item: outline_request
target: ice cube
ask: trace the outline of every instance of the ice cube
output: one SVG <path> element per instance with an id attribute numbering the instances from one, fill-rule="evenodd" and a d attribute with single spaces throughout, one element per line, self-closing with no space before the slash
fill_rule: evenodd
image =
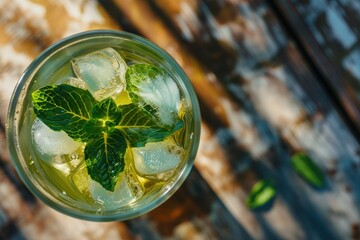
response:
<path id="1" fill-rule="evenodd" d="M 60 131 L 61 132 L 53 131 L 48 127 L 40 120 L 36 118 L 32 126 L 32 140 L 36 151 L 41 159 L 55 168 L 62 172 L 66 175 L 69 175 L 71 170 L 75 168 L 80 162 L 73 156 L 78 156 L 78 152 L 79 152 L 83 144 L 75 141 L 71 138 L 64 132 Z"/>
<path id="2" fill-rule="evenodd" d="M 78 168 L 74 170 L 72 175 L 71 178 L 73 182 L 81 194 L 86 197 L 91 197 L 89 188 L 90 180 L 85 163 L 84 163 L 76 167 Z"/>
<path id="3" fill-rule="evenodd" d="M 78 148 L 73 152 L 67 155 L 63 155 L 66 157 L 66 161 L 67 161 L 71 169 L 71 170 L 75 170 L 79 165 L 85 161 L 84 158 L 84 152 L 85 144 L 82 145 L 82 146 Z"/>
<path id="4" fill-rule="evenodd" d="M 119 82 L 115 79 L 111 80 L 108 86 L 104 88 L 98 90 L 93 93 L 94 98 L 99 101 L 100 101 L 109 97 L 112 97 L 114 100 L 125 91 L 124 89 L 124 85 L 117 83 Z"/>
<path id="5" fill-rule="evenodd" d="M 86 90 L 87 88 L 87 87 L 86 83 L 82 80 L 78 78 L 71 77 L 67 77 L 65 81 L 65 85 L 66 84 L 79 88 Z"/>
<path id="6" fill-rule="evenodd" d="M 59 155 L 70 154 L 79 148 L 82 144 L 81 142 L 77 142 L 68 136 L 65 132 L 61 131 L 55 131 L 51 129 L 43 123 L 40 119 L 36 118 L 32 126 L 32 133 L 33 141 L 36 151 L 41 155 L 48 155 L 52 156 Z"/>
<path id="7" fill-rule="evenodd" d="M 120 173 L 119 180 L 116 185 L 114 192 L 109 191 L 104 188 L 97 182 L 91 179 L 90 180 L 90 193 L 95 202 L 102 204 L 105 209 L 115 209 L 120 207 L 131 203 L 137 200 L 143 193 L 143 189 L 135 174 L 131 173 L 127 167 L 124 172 Z"/>
<path id="8" fill-rule="evenodd" d="M 99 100 L 106 98 L 102 95 L 109 95 L 115 93 L 120 93 L 125 87 L 125 73 L 127 67 L 125 61 L 121 57 L 118 52 L 111 48 L 107 48 L 96 51 L 87 54 L 73 59 L 72 62 L 72 67 L 74 72 L 77 77 L 85 81 L 88 87 L 89 91 L 93 94 L 97 93 Z M 101 91 L 103 89 L 107 89 L 106 92 L 111 92 L 107 94 L 101 94 L 97 91 Z"/>
<path id="9" fill-rule="evenodd" d="M 53 167 L 60 171 L 65 175 L 67 176 L 69 175 L 71 171 L 71 167 L 70 166 L 63 155 L 53 155 L 55 156 L 50 156 L 46 158 L 41 158 Z"/>
<path id="10" fill-rule="evenodd" d="M 132 148 L 135 169 L 140 176 L 152 179 L 156 179 L 165 180 L 169 178 L 173 174 L 174 170 L 179 165 L 182 158 L 185 152 L 183 148 L 179 147 L 171 138 L 169 138 L 161 142 L 155 142 L 147 143 L 144 147 L 136 148 Z"/>
<path id="11" fill-rule="evenodd" d="M 165 74 L 158 74 L 155 78 L 139 82 L 138 88 L 140 89 L 138 93 L 145 103 L 151 105 L 158 110 L 157 114 L 159 119 L 163 124 L 168 125 L 173 125 L 177 117 L 180 105 L 180 95 L 178 86 L 175 82 L 169 75 Z"/>

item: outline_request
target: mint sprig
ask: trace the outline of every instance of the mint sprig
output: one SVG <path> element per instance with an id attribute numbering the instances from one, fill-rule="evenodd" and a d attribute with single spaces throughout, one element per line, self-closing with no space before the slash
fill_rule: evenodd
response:
<path id="1" fill-rule="evenodd" d="M 120 109 L 116 105 L 116 104 L 112 98 L 107 98 L 98 103 L 94 104 L 91 113 L 91 117 L 88 122 L 84 124 L 83 129 L 93 135 L 98 135 L 104 133 L 109 133 L 113 131 L 115 126 L 118 124 L 121 119 L 122 114 Z"/>
<path id="2" fill-rule="evenodd" d="M 84 154 L 88 173 L 92 179 L 98 182 L 107 190 L 113 191 L 118 180 L 119 175 L 123 170 L 125 165 L 124 160 L 125 152 L 128 147 L 140 147 L 149 142 L 161 141 L 179 129 L 183 127 L 183 121 L 177 117 L 172 125 L 165 124 L 161 123 L 158 118 L 160 110 L 152 106 L 150 110 L 138 94 L 130 94 L 133 104 L 118 106 L 111 97 L 98 102 L 88 90 L 84 90 L 67 84 L 61 84 L 44 87 L 32 93 L 32 101 L 36 116 L 46 124 L 51 129 L 57 131 L 63 131 L 76 141 L 86 143 Z M 155 84 L 150 80 L 161 71 L 154 66 L 149 65 L 143 66 L 138 64 L 137 67 L 130 68 L 132 71 L 139 67 L 139 69 L 151 69 L 151 71 L 141 71 L 136 75 L 128 74 L 128 82 L 146 84 Z M 171 88 L 165 90 L 167 95 L 171 95 Z M 133 81 L 130 77 L 137 78 Z"/>

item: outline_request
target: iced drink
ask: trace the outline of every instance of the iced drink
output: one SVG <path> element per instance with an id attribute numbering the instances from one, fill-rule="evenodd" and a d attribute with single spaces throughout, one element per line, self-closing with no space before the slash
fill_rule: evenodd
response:
<path id="1" fill-rule="evenodd" d="M 20 175 L 32 192 L 49 205 L 62 212 L 80 218 L 99 221 L 128 219 L 149 211 L 167 199 L 181 184 L 190 170 L 197 149 L 199 134 L 199 112 L 195 95 L 185 75 L 174 61 L 159 48 L 143 39 L 127 33 L 108 31 L 95 31 L 71 37 L 62 41 L 48 50 L 30 66 L 30 73 L 24 75 L 14 94 L 9 113 L 8 141 L 13 160 L 16 165 Z"/>

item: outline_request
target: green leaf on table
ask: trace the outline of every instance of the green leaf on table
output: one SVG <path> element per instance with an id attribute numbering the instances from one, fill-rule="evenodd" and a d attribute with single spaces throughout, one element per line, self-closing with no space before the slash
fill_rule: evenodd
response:
<path id="1" fill-rule="evenodd" d="M 92 108 L 96 101 L 89 91 L 74 87 L 66 84 L 54 85 L 44 87 L 32 93 L 32 101 L 36 116 L 50 128 L 55 131 L 63 130 L 65 132 L 72 138 L 77 141 L 88 141 L 90 137 L 88 132 L 83 129 L 83 125 L 89 121 Z"/>
<path id="2" fill-rule="evenodd" d="M 271 181 L 267 180 L 261 180 L 256 183 L 252 188 L 246 200 L 246 204 L 249 208 L 254 210 L 262 207 L 272 202 L 272 200 L 276 197 L 277 191 L 274 185 Z"/>
<path id="3" fill-rule="evenodd" d="M 149 112 L 150 115 L 154 117 L 155 120 L 162 123 L 162 125 L 169 127 L 174 127 L 177 123 L 176 119 L 178 118 L 178 107 L 180 103 L 180 94 L 178 86 L 172 78 L 162 70 L 153 65 L 145 64 L 135 64 L 128 67 L 125 76 L 128 91 L 133 103 L 134 103 L 139 107 Z"/>
<path id="4" fill-rule="evenodd" d="M 300 153 L 293 155 L 291 159 L 292 166 L 297 173 L 299 175 L 309 184 L 315 187 L 320 188 L 325 186 L 325 176 L 318 165 L 307 155 L 303 153 Z"/>
<path id="5" fill-rule="evenodd" d="M 131 147 L 143 147 L 146 143 L 151 142 L 161 141 L 176 131 L 183 127 L 183 121 L 178 118 L 174 127 L 168 128 L 159 125 L 158 121 L 155 121 L 149 112 L 145 111 L 133 104 L 125 105 L 120 107 L 123 116 L 119 124 L 116 128 L 122 131 L 126 139 Z"/>
<path id="6" fill-rule="evenodd" d="M 118 180 L 119 173 L 123 171 L 124 167 L 124 158 L 127 146 L 124 138 L 122 134 L 119 130 L 115 130 L 110 133 L 104 133 L 97 138 L 87 143 L 84 152 L 85 156 L 85 160 L 89 175 L 93 180 L 98 182 L 106 189 L 110 191 L 114 191 L 115 186 Z"/>

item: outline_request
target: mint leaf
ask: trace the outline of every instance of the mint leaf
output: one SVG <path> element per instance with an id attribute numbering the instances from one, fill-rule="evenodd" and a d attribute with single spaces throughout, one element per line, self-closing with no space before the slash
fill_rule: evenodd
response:
<path id="1" fill-rule="evenodd" d="M 135 64 L 128 67 L 125 76 L 128 91 L 133 103 L 134 103 L 143 109 L 149 112 L 151 116 L 162 125 L 169 127 L 173 127 L 177 123 L 176 119 L 178 118 L 178 109 L 180 102 L 180 94 L 178 86 L 172 78 L 162 70 L 153 65 L 143 64 Z"/>
<path id="2" fill-rule="evenodd" d="M 91 112 L 91 117 L 97 119 L 101 120 L 105 124 L 115 126 L 118 124 L 121 118 L 121 112 L 112 98 L 111 97 L 103 100 L 99 103 L 94 105 Z"/>
<path id="3" fill-rule="evenodd" d="M 91 118 L 88 122 L 84 124 L 83 129 L 94 135 L 98 135 L 104 132 L 110 133 L 119 122 L 122 116 L 121 111 L 116 105 L 116 104 L 112 98 L 107 98 L 98 103 L 93 106 L 91 113 Z"/>
<path id="4" fill-rule="evenodd" d="M 271 181 L 267 180 L 261 180 L 256 183 L 252 188 L 246 200 L 246 204 L 250 209 L 255 210 L 264 207 L 269 204 L 271 205 L 272 204 L 272 200 L 276 197 L 277 191 L 275 187 Z"/>
<path id="5" fill-rule="evenodd" d="M 165 138 L 170 135 L 177 130 L 183 127 L 183 120 L 178 119 L 174 127 L 170 128 L 166 128 L 160 125 L 159 126 L 159 122 L 154 120 L 150 113 L 138 107 L 134 104 L 127 105 L 120 106 L 121 111 L 123 115 L 122 119 L 119 124 L 116 128 L 122 131 L 126 139 L 131 147 L 143 147 L 146 143 L 151 142 L 161 141 Z"/>
<path id="6" fill-rule="evenodd" d="M 104 133 L 108 133 L 112 131 L 112 130 L 111 126 L 109 129 L 108 127 L 104 126 L 103 122 L 98 119 L 91 119 L 83 125 L 83 130 L 87 132 L 90 136 L 90 137 L 89 141 Z"/>
<path id="7" fill-rule="evenodd" d="M 119 130 L 115 130 L 110 133 L 104 133 L 97 138 L 87 143 L 84 152 L 85 156 L 85 160 L 89 175 L 93 180 L 98 182 L 106 189 L 110 191 L 114 191 L 115 186 L 117 181 L 118 181 L 119 173 L 123 171 L 124 167 L 124 158 L 127 146 L 124 138 L 122 134 Z"/>
<path id="8" fill-rule="evenodd" d="M 315 187 L 320 188 L 324 187 L 325 185 L 325 176 L 324 174 L 314 161 L 307 155 L 303 153 L 300 153 L 293 155 L 291 159 L 292 166 L 297 173 L 299 175 L 309 184 Z"/>
<path id="9" fill-rule="evenodd" d="M 96 101 L 89 91 L 74 87 L 66 84 L 58 85 L 47 86 L 32 93 L 32 102 L 34 107 L 34 111 L 37 117 L 45 123 L 50 128 L 55 131 L 63 130 L 72 138 L 77 141 L 88 141 L 91 137 L 89 133 L 83 129 L 83 125 L 89 122 L 91 110 Z"/>

